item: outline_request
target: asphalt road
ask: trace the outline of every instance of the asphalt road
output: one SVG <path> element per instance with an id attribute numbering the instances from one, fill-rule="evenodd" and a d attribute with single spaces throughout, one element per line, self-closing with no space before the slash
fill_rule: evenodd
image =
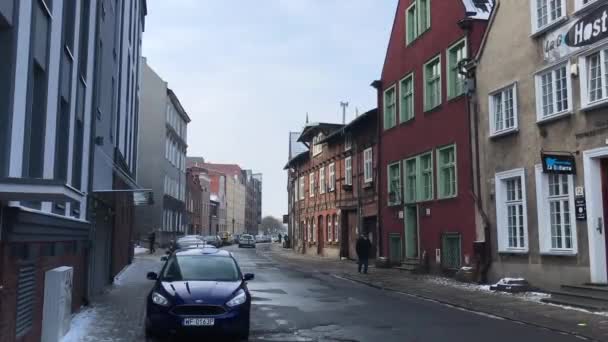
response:
<path id="1" fill-rule="evenodd" d="M 272 259 L 268 244 L 260 244 L 257 249 L 243 249 L 228 247 L 234 254 L 244 272 L 255 274 L 255 279 L 248 284 L 255 302 L 252 311 L 251 341 L 376 341 L 389 342 L 420 341 L 431 342 L 484 341 L 501 342 L 580 341 L 580 338 L 460 309 L 391 292 L 380 290 L 318 272 L 304 272 Z"/>

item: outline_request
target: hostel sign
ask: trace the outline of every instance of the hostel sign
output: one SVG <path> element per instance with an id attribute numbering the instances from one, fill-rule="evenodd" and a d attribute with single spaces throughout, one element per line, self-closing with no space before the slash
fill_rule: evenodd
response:
<path id="1" fill-rule="evenodd" d="M 575 174 L 576 172 L 575 160 L 573 156 L 567 155 L 547 154 L 543 153 L 541 155 L 543 170 L 544 173 L 555 174 Z"/>
<path id="2" fill-rule="evenodd" d="M 546 35 L 543 43 L 545 60 L 551 62 L 567 56 L 589 46 L 608 38 L 608 5 L 604 5 L 595 9 L 581 17 L 570 21 L 569 23 Z"/>

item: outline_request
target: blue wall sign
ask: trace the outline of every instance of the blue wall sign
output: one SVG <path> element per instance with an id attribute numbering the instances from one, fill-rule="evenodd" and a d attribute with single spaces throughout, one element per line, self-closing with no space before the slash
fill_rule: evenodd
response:
<path id="1" fill-rule="evenodd" d="M 543 153 L 541 155 L 543 170 L 544 173 L 561 174 L 576 174 L 576 169 L 575 160 L 573 156 L 569 155 L 563 155 L 547 154 Z"/>

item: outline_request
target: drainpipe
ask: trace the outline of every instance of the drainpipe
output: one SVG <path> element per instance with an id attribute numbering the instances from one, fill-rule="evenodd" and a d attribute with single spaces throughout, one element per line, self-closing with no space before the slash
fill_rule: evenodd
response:
<path id="1" fill-rule="evenodd" d="M 376 229 L 378 234 L 377 241 L 377 252 L 376 250 L 377 257 L 384 257 L 383 242 L 384 240 L 382 228 L 382 217 L 381 213 L 382 203 L 382 199 L 380 188 L 380 170 L 382 167 L 382 141 L 381 137 L 382 127 L 380 104 L 382 85 L 382 81 L 378 80 L 374 80 L 370 85 L 377 90 L 377 128 L 376 132 L 377 160 L 376 177 L 379 181 L 375 185 L 376 207 Z"/>
<path id="2" fill-rule="evenodd" d="M 491 224 L 487 215 L 484 210 L 482 199 L 480 195 L 481 189 L 481 172 L 479 146 L 479 107 L 477 94 L 475 90 L 476 78 L 476 60 L 469 60 L 465 66 L 467 79 L 474 84 L 472 92 L 467 94 L 466 98 L 469 128 L 469 142 L 473 145 L 470 149 L 470 157 L 474 164 L 470 171 L 471 186 L 470 191 L 476 206 L 477 210 L 483 221 L 484 237 L 485 242 L 480 250 L 474 245 L 475 252 L 478 256 L 477 265 L 476 269 L 478 270 L 481 282 L 486 284 L 492 261 L 491 248 Z M 466 35 L 469 42 L 471 39 L 471 27 L 473 23 L 471 19 L 464 19 L 458 23 L 460 27 Z M 472 56 L 474 51 L 471 48 L 471 44 L 468 44 L 468 55 Z"/>

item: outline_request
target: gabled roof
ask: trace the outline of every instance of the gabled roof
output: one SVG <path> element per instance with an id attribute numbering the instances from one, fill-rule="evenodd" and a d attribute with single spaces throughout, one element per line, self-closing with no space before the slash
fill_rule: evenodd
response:
<path id="1" fill-rule="evenodd" d="M 303 162 L 310 158 L 310 154 L 308 150 L 297 155 L 290 160 L 289 160 L 287 164 L 285 165 L 284 170 L 287 170 L 296 164 L 299 163 Z"/>
<path id="2" fill-rule="evenodd" d="M 360 115 L 354 119 L 346 125 L 341 129 L 335 131 L 320 142 L 321 143 L 329 142 L 345 135 L 345 133 L 349 132 L 357 128 L 362 126 L 370 121 L 375 122 L 378 112 L 377 108 L 368 111 Z"/>
<path id="3" fill-rule="evenodd" d="M 227 175 L 236 175 L 241 176 L 242 174 L 242 170 L 239 165 L 235 164 L 219 164 L 209 163 L 205 163 L 201 166 L 204 168 Z"/>
<path id="4" fill-rule="evenodd" d="M 297 141 L 300 142 L 311 142 L 312 138 L 322 132 L 326 136 L 343 127 L 344 125 L 340 124 L 326 123 L 312 123 L 307 125 L 306 125 L 302 133 Z"/>

